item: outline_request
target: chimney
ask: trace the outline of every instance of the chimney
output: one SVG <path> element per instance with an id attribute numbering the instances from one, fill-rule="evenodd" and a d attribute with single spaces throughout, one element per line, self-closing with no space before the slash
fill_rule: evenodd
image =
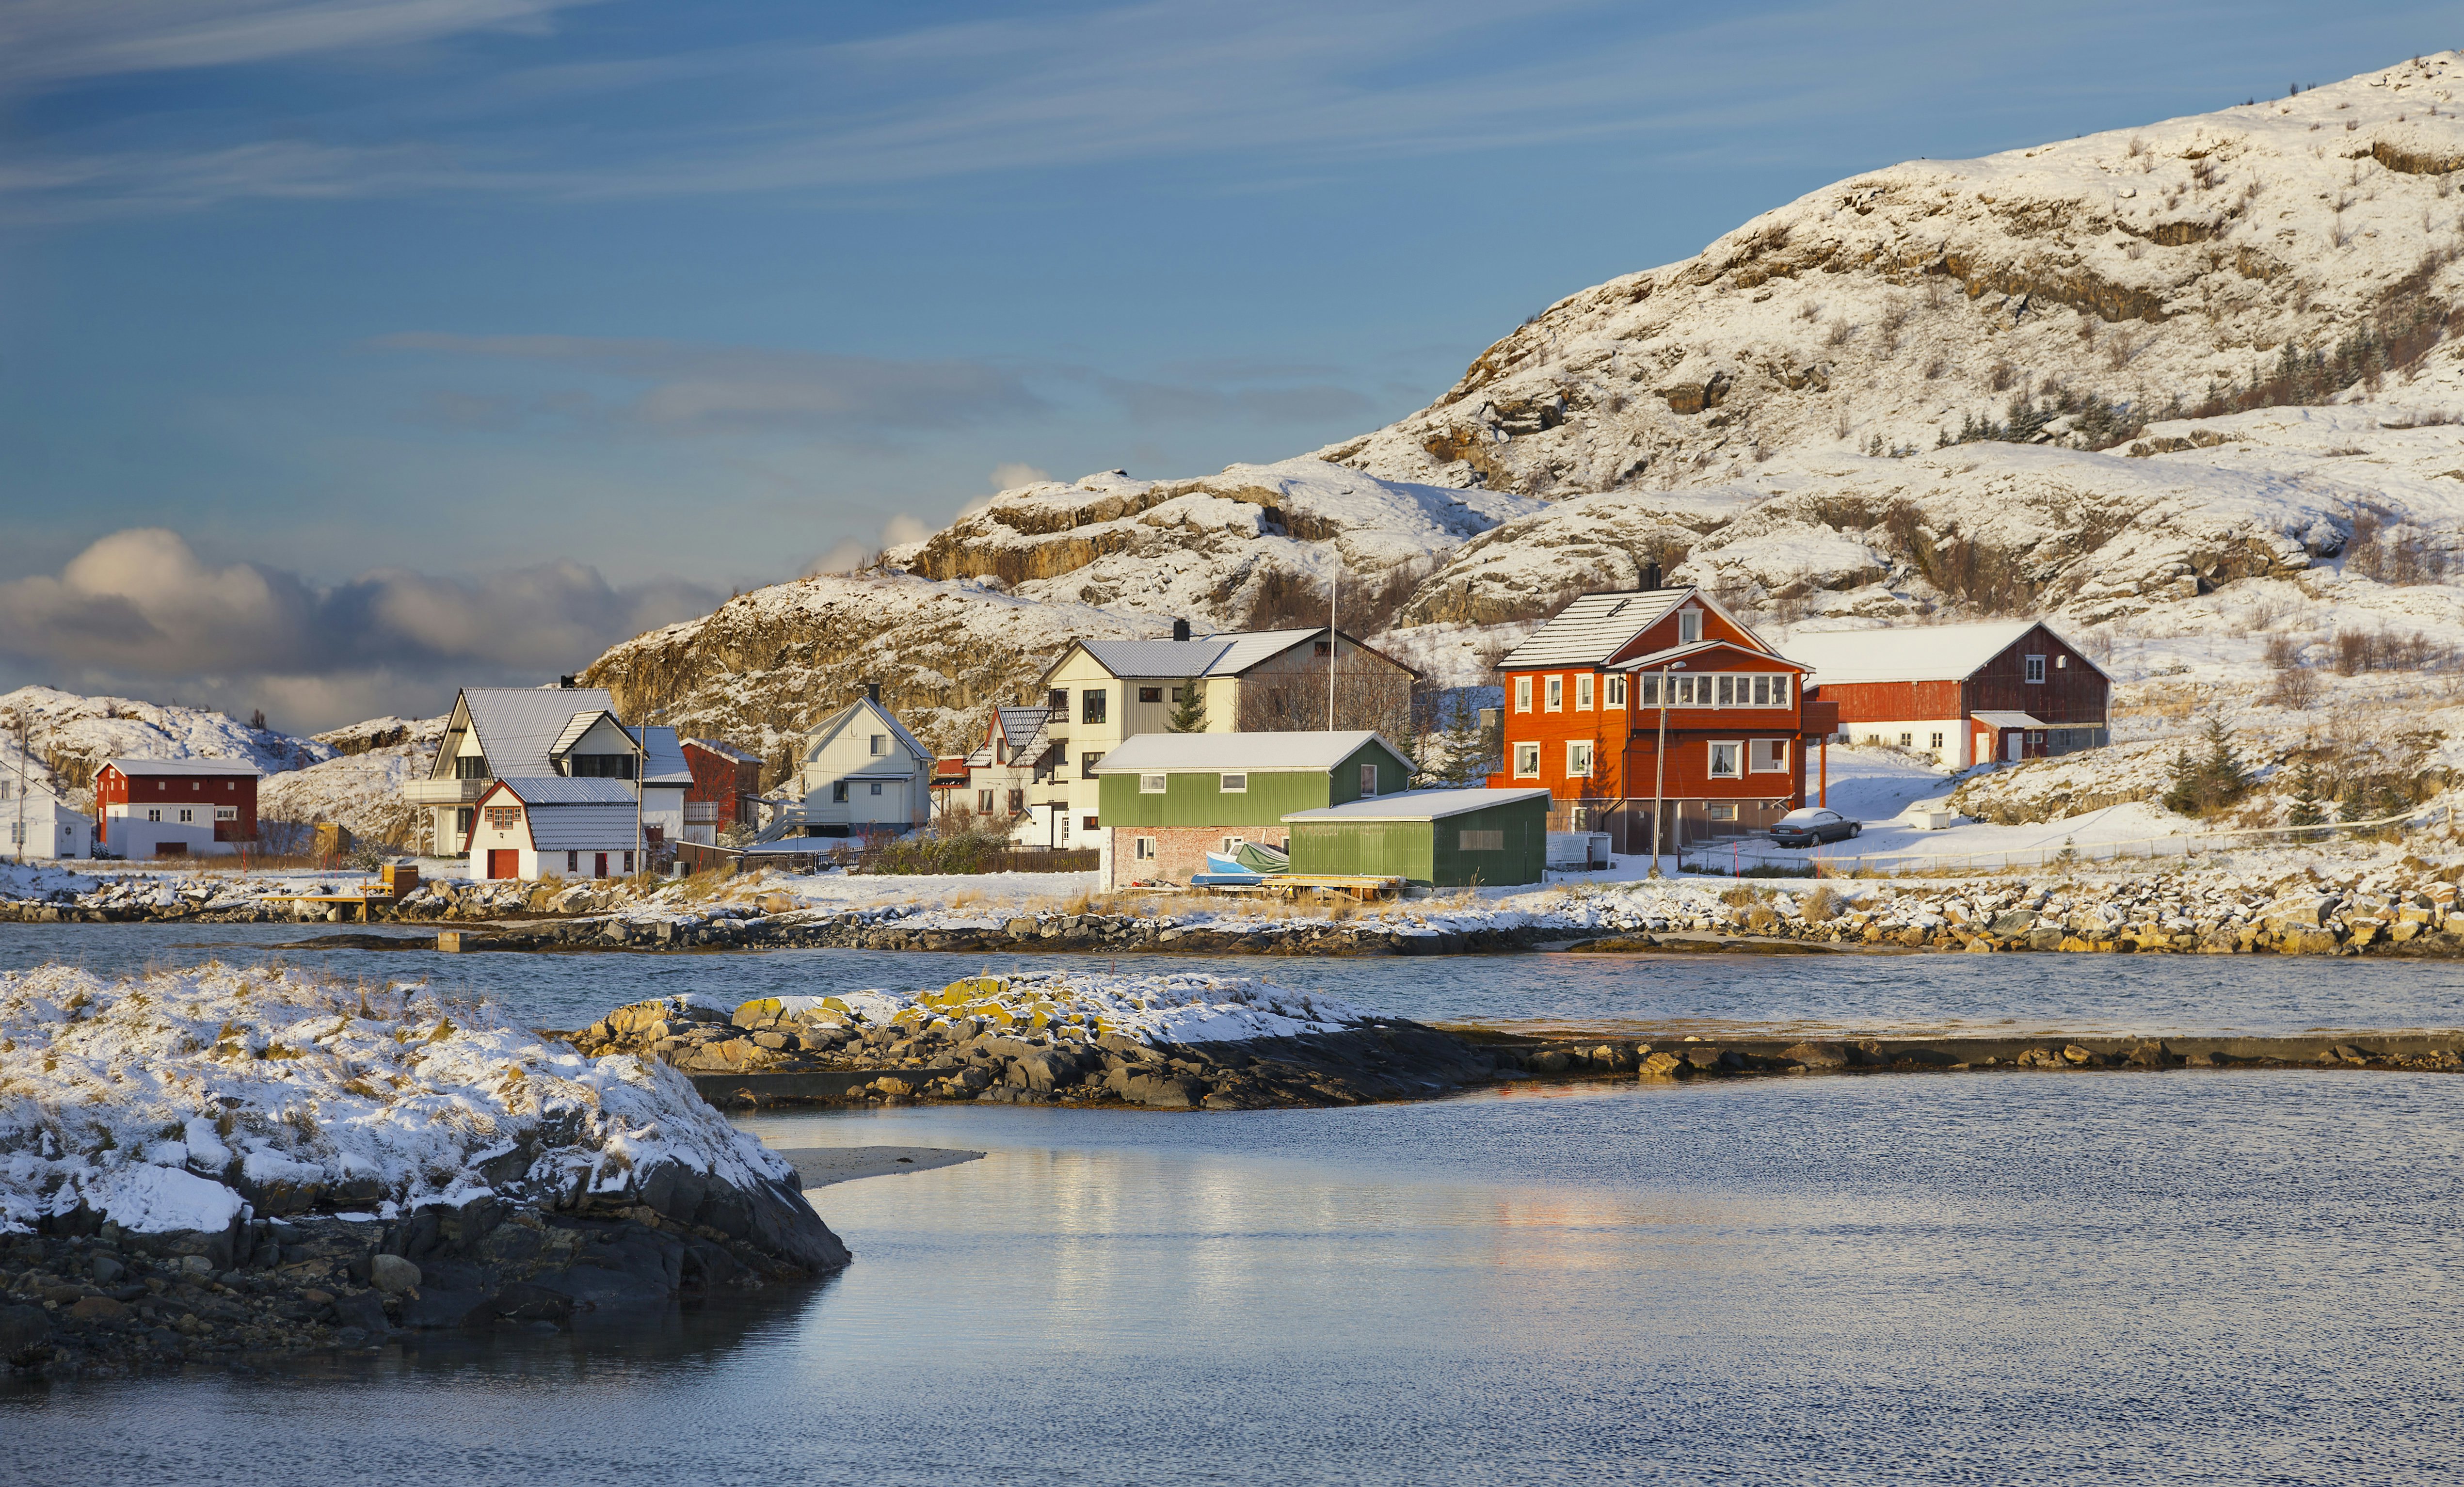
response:
<path id="1" fill-rule="evenodd" d="M 1187 619 L 1175 619 L 1172 627 L 1172 639 L 1176 642 L 1188 642 L 1191 638 L 1191 628 Z"/>
<path id="2" fill-rule="evenodd" d="M 577 677 L 573 675 L 561 675 L 559 679 L 559 687 L 563 689 L 574 689 L 577 686 Z"/>
<path id="3" fill-rule="evenodd" d="M 869 682 L 865 685 L 866 695 L 868 700 L 877 706 L 881 700 L 881 688 L 878 682 Z"/>
<path id="4" fill-rule="evenodd" d="M 1657 590 L 1661 586 L 1661 574 L 1660 565 L 1655 561 L 1642 566 L 1640 588 L 1646 591 Z"/>

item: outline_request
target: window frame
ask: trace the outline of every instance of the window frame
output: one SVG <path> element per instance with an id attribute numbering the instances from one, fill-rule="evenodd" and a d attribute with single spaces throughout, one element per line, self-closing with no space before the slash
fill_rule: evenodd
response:
<path id="1" fill-rule="evenodd" d="M 873 733 L 869 735 L 869 757 L 886 757 L 889 753 L 889 735 L 885 733 Z"/>
<path id="2" fill-rule="evenodd" d="M 1532 677 L 1527 674 L 1517 674 L 1514 679 L 1515 711 L 1519 713 L 1529 713 L 1533 711 Z"/>
<path id="3" fill-rule="evenodd" d="M 1545 677 L 1544 695 L 1544 711 L 1548 712 L 1563 712 L 1564 709 L 1564 677 L 1559 674 L 1551 674 Z"/>
<path id="4" fill-rule="evenodd" d="M 1133 838 L 1133 860 L 1140 862 L 1155 862 L 1157 857 L 1155 838 L 1151 836 L 1138 836 Z"/>
<path id="5" fill-rule="evenodd" d="M 1568 740 L 1566 744 L 1566 776 L 1571 778 L 1591 778 L 1595 756 L 1593 743 L 1588 740 Z"/>
<path id="6" fill-rule="evenodd" d="M 1614 709 L 1621 710 L 1626 707 L 1627 678 L 1624 673 L 1611 673 L 1605 679 L 1602 699 L 1603 710 Z"/>
<path id="7" fill-rule="evenodd" d="M 850 790 L 848 781 L 842 779 L 832 783 L 832 804 L 848 803 L 850 799 Z"/>
<path id="8" fill-rule="evenodd" d="M 1747 764 L 1748 774 L 1787 774 L 1790 768 L 1790 741 L 1784 738 L 1758 738 L 1749 741 Z M 1761 761 L 1761 751 L 1764 746 L 1771 746 L 1776 749 L 1776 761 L 1767 765 Z"/>
<path id="9" fill-rule="evenodd" d="M 1218 794 L 1245 794 L 1247 790 L 1247 771 L 1239 772 L 1219 772 Z"/>
<path id="10" fill-rule="evenodd" d="M 1103 751 L 1082 751 L 1081 759 L 1081 779 L 1092 780 L 1098 778 L 1094 768 L 1103 755 Z"/>
<path id="11" fill-rule="evenodd" d="M 1743 779 L 1745 772 L 1745 745 L 1743 740 L 1706 740 L 1706 779 Z M 1729 751 L 1730 769 L 1724 771 L 1719 766 L 1722 750 Z"/>
<path id="12" fill-rule="evenodd" d="M 1580 673 L 1574 679 L 1574 711 L 1595 711 L 1595 678 L 1592 673 Z"/>
<path id="13" fill-rule="evenodd" d="M 1688 606 L 1680 610 L 1677 617 L 1680 645 L 1699 644 L 1703 637 L 1703 612 L 1699 607 Z"/>
<path id="14" fill-rule="evenodd" d="M 1379 770 L 1375 760 L 1362 761 L 1359 767 L 1359 790 L 1361 798 L 1375 798 L 1379 793 Z"/>
<path id="15" fill-rule="evenodd" d="M 1536 741 L 1523 741 L 1514 744 L 1514 778 L 1537 778 L 1540 775 L 1540 744 Z M 1524 767 L 1528 758 L 1529 768 Z"/>
<path id="16" fill-rule="evenodd" d="M 1109 688 L 1084 688 L 1081 692 L 1080 723 L 1085 726 L 1106 726 L 1109 719 Z"/>
<path id="17" fill-rule="evenodd" d="M 1142 774 L 1137 776 L 1138 782 L 1138 792 L 1142 795 L 1162 795 L 1168 793 L 1168 776 L 1163 774 Z"/>
<path id="18" fill-rule="evenodd" d="M 2046 654 L 2025 654 L 2023 658 L 2023 683 L 2029 685 L 2046 685 L 2049 667 Z"/>
<path id="19" fill-rule="evenodd" d="M 1138 690 L 1138 701 L 1142 704 L 1157 704 L 1163 701 L 1163 687 L 1140 687 Z"/>
<path id="20" fill-rule="evenodd" d="M 1458 828 L 1458 852 L 1501 851 L 1505 849 L 1505 831 L 1501 828 L 1485 828 L 1479 829 Z"/>

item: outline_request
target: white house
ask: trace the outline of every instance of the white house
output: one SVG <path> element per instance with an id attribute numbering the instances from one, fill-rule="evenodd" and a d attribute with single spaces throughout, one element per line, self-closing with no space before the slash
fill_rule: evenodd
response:
<path id="1" fill-rule="evenodd" d="M 807 734 L 789 789 L 802 798 L 800 810 L 779 824 L 791 833 L 835 837 L 903 833 L 928 824 L 935 757 L 878 700 L 878 686 L 868 686 L 867 695 L 840 710 Z"/>
<path id="2" fill-rule="evenodd" d="M 470 839 L 471 865 L 489 879 L 605 878 L 631 875 L 641 860 L 636 851 L 648 845 L 638 834 L 631 782 L 618 778 L 546 776 L 495 780 L 475 803 L 476 820 Z"/>
<path id="3" fill-rule="evenodd" d="M 91 819 L 72 809 L 42 783 L 28 778 L 22 785 L 15 778 L 0 778 L 0 840 L 7 842 L 6 855 L 20 858 L 77 858 L 89 856 L 94 848 Z"/>
<path id="4" fill-rule="evenodd" d="M 127 756 L 111 758 L 95 774 L 94 786 L 96 812 L 94 845 L 121 860 L 235 854 L 257 840 L 256 789 L 262 772 L 241 761 L 213 758 L 159 759 Z"/>
<path id="5" fill-rule="evenodd" d="M 1068 807 L 1064 751 L 1048 736 L 1055 711 L 1048 707 L 997 706 L 988 721 L 983 742 L 965 758 L 969 778 L 960 802 L 981 818 L 1011 822 L 1013 841 L 1029 845 L 1048 845 L 1060 840 Z"/>
<path id="6" fill-rule="evenodd" d="M 475 842 L 479 801 L 500 781 L 519 782 L 545 808 L 600 801 L 552 800 L 540 780 L 611 780 L 628 802 L 640 791 L 641 849 L 653 864 L 663 858 L 668 843 L 684 838 L 686 794 L 693 784 L 691 770 L 672 727 L 627 728 L 617 718 L 605 689 L 560 687 L 549 689 L 465 689 L 458 694 L 429 776 L 405 785 L 405 798 L 431 811 L 431 853 L 443 858 L 485 851 L 517 850 L 501 839 L 483 848 Z M 634 850 L 633 811 L 628 803 L 621 850 Z M 558 849 L 550 849 L 546 869 L 519 876 L 558 875 Z M 473 868 L 483 868 L 490 859 L 473 855 Z"/>

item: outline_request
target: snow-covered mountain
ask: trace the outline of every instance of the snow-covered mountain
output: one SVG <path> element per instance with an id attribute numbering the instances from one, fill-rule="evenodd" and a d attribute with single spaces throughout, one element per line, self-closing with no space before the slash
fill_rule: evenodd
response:
<path id="1" fill-rule="evenodd" d="M 269 774 L 297 769 L 336 756 L 331 745 L 245 724 L 213 710 L 108 696 L 84 696 L 40 686 L 30 686 L 0 695 L 0 750 L 9 772 L 16 769 L 18 741 L 23 733 L 30 771 L 39 773 L 46 785 L 86 809 L 95 773 L 113 756 L 238 759 Z"/>
<path id="2" fill-rule="evenodd" d="M 1750 221 L 1696 256 L 1572 295 L 1483 353 L 1454 388 L 1419 413 L 1307 457 L 1190 480 L 1136 481 L 1117 471 L 1010 490 L 929 539 L 884 555 L 888 572 L 780 585 L 610 651 L 590 671 L 630 708 L 777 754 L 787 735 L 875 681 L 932 742 L 957 748 L 993 701 L 1018 698 L 1069 637 L 1159 633 L 1170 617 L 1227 626 L 1344 578 L 1353 619 L 1391 622 L 1388 644 L 1451 684 L 1479 681 L 1483 655 L 1582 588 L 1631 585 L 1652 562 L 1780 625 L 1881 623 L 2017 612 L 2053 613 L 2134 674 L 2251 675 L 2265 645 L 2322 665 L 2342 634 L 2385 633 L 2464 653 L 2464 589 L 2445 581 L 2464 541 L 2464 345 L 2449 338 L 2464 304 L 2463 56 L 2443 54 L 2286 98 L 1965 162 L 1922 161 L 1858 175 Z"/>

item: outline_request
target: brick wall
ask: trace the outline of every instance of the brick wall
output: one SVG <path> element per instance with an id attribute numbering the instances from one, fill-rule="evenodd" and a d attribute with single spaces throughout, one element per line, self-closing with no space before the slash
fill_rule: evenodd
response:
<path id="1" fill-rule="evenodd" d="M 1187 827 L 1120 827 L 1111 829 L 1111 858 L 1113 879 L 1107 888 L 1124 887 L 1133 881 L 1165 880 L 1185 885 L 1192 875 L 1206 871 L 1204 853 L 1221 850 L 1227 835 L 1283 849 L 1288 844 L 1288 829 L 1279 823 L 1271 827 L 1252 826 L 1193 828 Z M 1153 838 L 1157 856 L 1143 862 L 1136 858 L 1136 838 Z"/>

